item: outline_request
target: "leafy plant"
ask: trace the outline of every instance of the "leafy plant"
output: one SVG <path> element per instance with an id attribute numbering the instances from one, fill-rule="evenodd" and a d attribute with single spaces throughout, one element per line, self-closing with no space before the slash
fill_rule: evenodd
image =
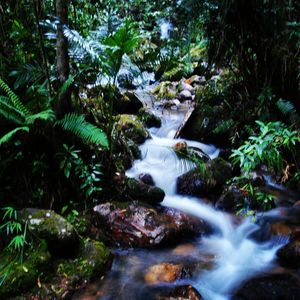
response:
<path id="1" fill-rule="evenodd" d="M 238 149 L 234 150 L 231 156 L 234 164 L 238 164 L 244 173 L 248 173 L 255 170 L 259 166 L 263 164 L 270 168 L 274 168 L 278 172 L 282 172 L 284 167 L 283 151 L 289 151 L 293 156 L 296 150 L 296 145 L 300 140 L 298 131 L 293 131 L 280 122 L 270 122 L 266 124 L 260 121 L 256 121 L 260 131 L 258 135 L 250 136 L 248 140 L 240 147 Z"/>
<path id="2" fill-rule="evenodd" d="M 63 146 L 63 152 L 58 153 L 57 155 L 60 160 L 60 169 L 63 171 L 66 178 L 70 179 L 71 173 L 79 180 L 80 184 L 80 189 L 85 200 L 90 199 L 96 193 L 103 189 L 99 186 L 100 179 L 100 175 L 102 175 L 101 169 L 101 165 L 93 162 L 94 157 L 92 158 L 92 162 L 89 164 L 85 164 L 83 160 L 79 155 L 81 151 L 80 150 L 76 150 L 74 146 L 68 147 L 65 143 Z"/>
<path id="3" fill-rule="evenodd" d="M 27 235 L 27 221 L 24 226 L 18 221 L 17 212 L 13 207 L 5 207 L 1 209 L 4 213 L 2 219 L 3 223 L 0 227 L 0 231 L 5 233 L 9 241 L 6 246 L 5 250 L 11 253 L 15 256 L 15 260 L 19 260 L 22 265 L 23 261 L 24 252 L 25 246 L 29 243 L 26 239 Z M 0 286 L 1 286 L 9 274 L 10 270 L 10 265 L 0 265 Z"/>

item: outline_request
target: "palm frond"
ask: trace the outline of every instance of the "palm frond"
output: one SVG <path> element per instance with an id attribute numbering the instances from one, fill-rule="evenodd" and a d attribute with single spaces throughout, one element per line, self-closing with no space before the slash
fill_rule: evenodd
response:
<path id="1" fill-rule="evenodd" d="M 40 82 L 46 78 L 46 76 L 45 72 L 43 68 L 38 62 L 36 62 L 29 64 L 25 64 L 16 70 L 12 71 L 9 76 L 12 76 L 16 78 L 16 80 L 14 84 L 14 89 L 17 89 L 22 86 L 35 85 Z"/>
<path id="2" fill-rule="evenodd" d="M 64 116 L 64 118 L 56 122 L 54 126 L 59 126 L 63 129 L 70 132 L 83 140 L 85 143 L 99 145 L 103 146 L 104 148 L 108 148 L 108 140 L 106 134 L 99 128 L 90 123 L 86 122 L 83 115 L 78 115 L 74 113 L 69 113 Z"/>
<path id="3" fill-rule="evenodd" d="M 28 110 L 23 104 L 20 100 L 19 98 L 10 88 L 2 79 L 0 76 L 0 86 L 7 95 L 10 102 L 9 104 L 14 107 L 21 112 L 26 116 L 30 115 Z"/>
<path id="4" fill-rule="evenodd" d="M 18 110 L 14 107 L 7 103 L 9 103 L 10 102 L 8 98 L 4 96 L 0 96 L 0 115 L 4 117 L 6 119 L 20 125 L 24 123 L 25 119 L 25 117 L 23 113 Z"/>
<path id="5" fill-rule="evenodd" d="M 0 146 L 6 143 L 19 132 L 22 131 L 29 132 L 29 127 L 25 126 L 21 127 L 18 127 L 11 131 L 6 134 L 0 138 Z"/>
<path id="6" fill-rule="evenodd" d="M 55 120 L 55 115 L 53 110 L 52 109 L 49 109 L 42 111 L 35 114 L 31 115 L 30 116 L 26 118 L 26 124 L 33 124 L 36 120 L 53 121 Z"/>
<path id="7" fill-rule="evenodd" d="M 104 46 L 100 43 L 94 40 L 89 40 L 82 37 L 77 31 L 64 27 L 63 33 L 68 40 L 70 45 L 71 52 L 70 54 L 73 58 L 81 60 L 87 55 L 93 60 L 91 61 L 101 64 L 102 60 L 101 59 L 101 53 L 104 49 Z"/>

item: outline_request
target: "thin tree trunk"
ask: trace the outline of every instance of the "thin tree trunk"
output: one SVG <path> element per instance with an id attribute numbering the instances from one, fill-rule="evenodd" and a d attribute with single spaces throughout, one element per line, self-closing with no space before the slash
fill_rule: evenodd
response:
<path id="1" fill-rule="evenodd" d="M 68 43 L 67 39 L 63 33 L 63 27 L 68 24 L 68 6 L 69 0 L 56 0 L 56 14 L 59 22 L 57 26 L 57 34 L 56 55 L 57 63 L 56 61 L 57 72 L 60 84 L 60 88 L 67 79 L 68 79 L 70 70 L 69 66 Z M 71 99 L 70 90 L 68 89 L 60 93 L 58 102 L 56 104 L 56 112 L 59 118 L 66 113 L 71 111 Z"/>

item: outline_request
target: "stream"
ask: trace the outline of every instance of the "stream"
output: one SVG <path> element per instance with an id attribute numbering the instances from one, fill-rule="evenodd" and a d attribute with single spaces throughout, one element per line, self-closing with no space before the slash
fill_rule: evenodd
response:
<path id="1" fill-rule="evenodd" d="M 219 150 L 213 146 L 182 139 L 174 139 L 175 133 L 183 121 L 188 108 L 184 107 L 178 110 L 153 108 L 148 100 L 147 106 L 151 106 L 152 112 L 162 119 L 162 126 L 158 128 L 150 128 L 151 139 L 149 139 L 140 147 L 142 158 L 134 162 L 133 167 L 126 172 L 127 177 L 138 178 L 139 174 L 144 173 L 151 174 L 156 185 L 165 191 L 166 195 L 162 205 L 180 210 L 204 220 L 213 228 L 213 232 L 207 236 L 185 242 L 172 248 L 144 250 L 146 249 L 115 250 L 115 258 L 112 269 L 108 275 L 102 282 L 93 284 L 82 296 L 74 299 L 139 300 L 154 299 L 159 290 L 167 289 L 175 285 L 184 284 L 189 284 L 198 290 L 205 300 L 225 300 L 230 299 L 232 291 L 241 285 L 241 283 L 257 274 L 271 270 L 274 266 L 275 254 L 279 246 L 271 242 L 260 243 L 250 238 L 251 234 L 260 228 L 248 218 L 239 221 L 233 216 L 215 209 L 202 199 L 178 195 L 176 191 L 176 178 L 195 167 L 194 163 L 177 156 L 172 148 L 177 142 L 186 142 L 188 146 L 203 151 L 212 159 L 218 156 Z M 173 283 L 164 283 L 157 285 L 147 284 L 144 279 L 145 270 L 151 266 L 164 262 L 189 264 L 195 270 L 191 276 Z"/>

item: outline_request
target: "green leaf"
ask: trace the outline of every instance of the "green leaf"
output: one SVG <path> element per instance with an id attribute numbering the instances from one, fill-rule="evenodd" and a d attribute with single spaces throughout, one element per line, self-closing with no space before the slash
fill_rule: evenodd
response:
<path id="1" fill-rule="evenodd" d="M 20 131 L 24 131 L 28 133 L 29 131 L 29 127 L 25 126 L 24 127 L 20 127 L 16 128 L 13 130 L 9 132 L 0 138 L 0 146 L 6 143 L 12 138 Z"/>

